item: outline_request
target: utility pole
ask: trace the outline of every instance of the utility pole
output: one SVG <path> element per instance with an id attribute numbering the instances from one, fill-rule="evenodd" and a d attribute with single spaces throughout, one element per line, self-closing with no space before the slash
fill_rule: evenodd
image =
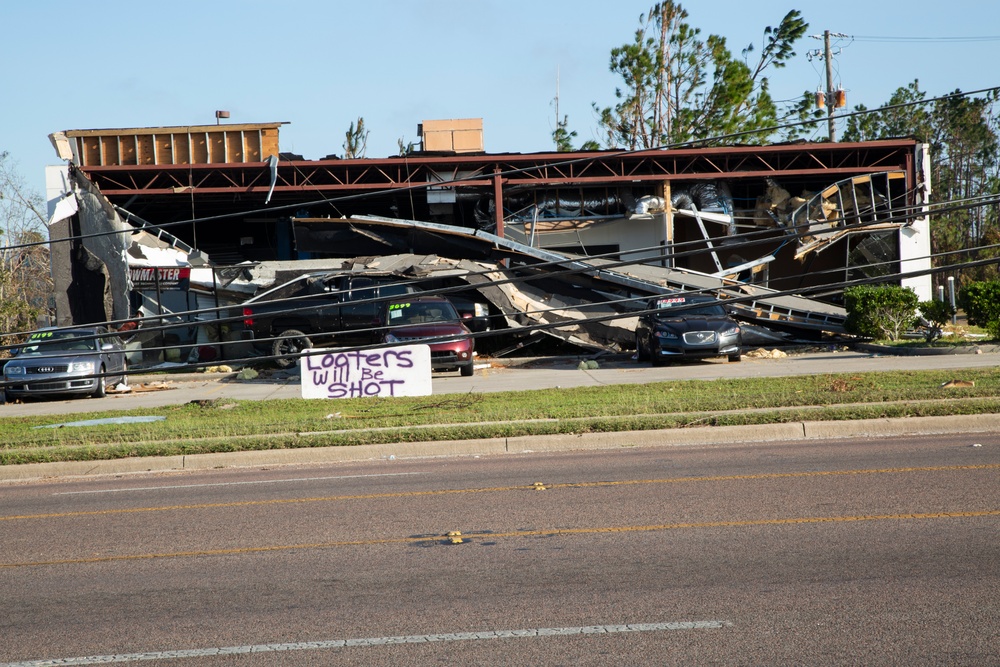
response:
<path id="1" fill-rule="evenodd" d="M 826 71 L 826 93 L 828 97 L 833 92 L 833 81 L 832 58 L 830 39 L 830 30 L 824 30 L 824 55 Z M 833 116 L 835 103 L 831 103 L 827 100 L 828 131 L 830 143 L 836 142 L 836 134 L 835 123 Z"/>
<path id="2" fill-rule="evenodd" d="M 806 54 L 810 60 L 815 57 L 822 57 L 825 61 L 826 91 L 816 91 L 816 102 L 817 108 L 827 108 L 828 132 L 830 142 L 836 142 L 836 132 L 834 114 L 834 109 L 846 106 L 846 95 L 842 89 L 833 90 L 833 73 L 831 37 L 845 37 L 849 36 L 841 33 L 832 33 L 826 29 L 822 36 L 814 35 L 810 37 L 824 40 L 824 46 L 822 50 L 817 49 Z"/>

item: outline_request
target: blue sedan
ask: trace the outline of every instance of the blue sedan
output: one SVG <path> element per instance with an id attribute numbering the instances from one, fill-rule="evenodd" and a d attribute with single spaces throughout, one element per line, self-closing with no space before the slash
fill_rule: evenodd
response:
<path id="1" fill-rule="evenodd" d="M 4 393 L 5 400 L 47 395 L 75 394 L 104 398 L 108 386 L 127 382 L 127 365 L 124 344 L 118 336 L 103 326 L 66 329 L 44 329 L 31 333 L 27 341 L 3 367 Z"/>

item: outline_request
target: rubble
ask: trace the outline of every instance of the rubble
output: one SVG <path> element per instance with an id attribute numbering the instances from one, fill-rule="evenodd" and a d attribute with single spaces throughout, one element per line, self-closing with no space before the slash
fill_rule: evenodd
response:
<path id="1" fill-rule="evenodd" d="M 786 358 L 788 355 L 784 352 L 778 349 L 767 350 L 763 348 L 759 348 L 745 353 L 742 356 L 757 359 L 771 359 Z"/>

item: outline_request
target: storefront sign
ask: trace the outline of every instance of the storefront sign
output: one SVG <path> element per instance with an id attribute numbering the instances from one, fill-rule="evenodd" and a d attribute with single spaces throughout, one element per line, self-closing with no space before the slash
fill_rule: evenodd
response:
<path id="1" fill-rule="evenodd" d="M 191 267 L 129 267 L 129 273 L 133 288 L 137 290 L 151 290 L 159 288 L 161 290 L 188 290 L 189 284 Z"/>

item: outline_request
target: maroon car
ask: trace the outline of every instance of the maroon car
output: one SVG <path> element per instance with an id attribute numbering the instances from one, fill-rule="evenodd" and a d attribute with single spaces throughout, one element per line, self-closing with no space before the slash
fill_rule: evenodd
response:
<path id="1" fill-rule="evenodd" d="M 387 343 L 424 343 L 430 345 L 432 370 L 452 371 L 459 370 L 462 376 L 472 376 L 474 371 L 474 340 L 452 303 L 445 298 L 429 296 L 415 297 L 404 300 L 389 302 L 384 312 L 386 329 L 382 340 Z"/>

